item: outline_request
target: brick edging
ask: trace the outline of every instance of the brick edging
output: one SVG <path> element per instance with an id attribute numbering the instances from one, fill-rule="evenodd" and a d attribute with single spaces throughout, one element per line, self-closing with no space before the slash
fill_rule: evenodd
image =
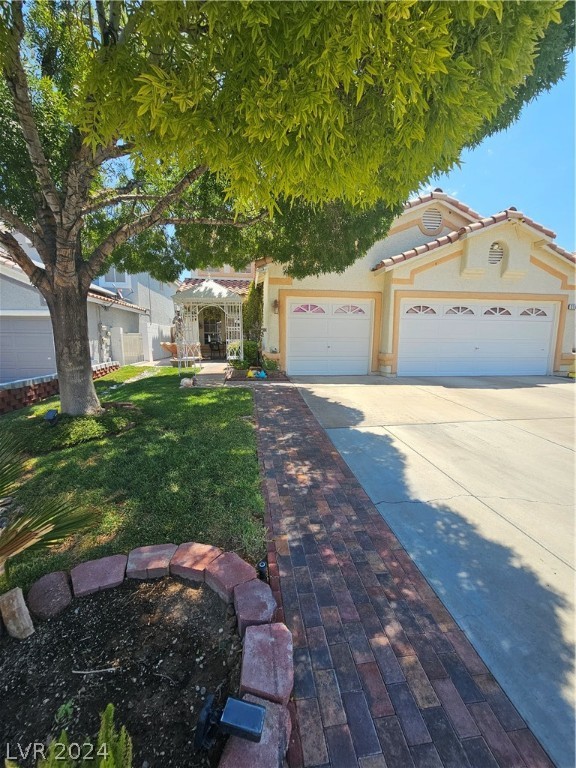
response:
<path id="1" fill-rule="evenodd" d="M 293 684 L 293 659 L 292 636 L 285 624 L 273 620 L 277 605 L 269 585 L 258 579 L 255 568 L 233 552 L 225 552 L 216 547 L 189 541 L 180 546 L 172 544 L 155 545 L 136 548 L 127 555 L 119 554 L 80 563 L 68 572 L 60 571 L 44 575 L 34 583 L 28 592 L 26 602 L 21 598 L 20 615 L 14 616 L 14 604 L 22 593 L 18 587 L 0 596 L 0 613 L 9 634 L 22 640 L 34 631 L 18 635 L 22 618 L 31 626 L 30 612 L 44 620 L 58 615 L 77 598 L 121 585 L 127 579 L 148 580 L 170 575 L 192 582 L 205 583 L 236 611 L 239 635 L 244 638 L 239 695 L 266 707 L 267 714 L 263 736 L 259 744 L 230 736 L 219 764 L 223 768 L 244 765 L 263 765 L 274 768 L 272 755 L 277 755 L 277 768 L 281 768 L 290 738 L 291 720 L 287 707 Z"/>
<path id="2" fill-rule="evenodd" d="M 29 406 L 58 394 L 59 386 L 57 375 L 53 375 L 38 377 L 26 380 L 8 382 L 0 386 L 0 415 Z M 93 366 L 92 373 L 93 381 L 113 371 L 117 370 L 121 367 L 117 361 Z"/>

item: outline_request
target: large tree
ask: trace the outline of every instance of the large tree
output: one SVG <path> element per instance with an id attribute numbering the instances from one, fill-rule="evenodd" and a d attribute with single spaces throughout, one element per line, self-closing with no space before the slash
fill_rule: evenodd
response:
<path id="1" fill-rule="evenodd" d="M 113 261 L 133 270 L 146 269 L 162 279 L 176 276 L 180 269 L 222 260 L 241 265 L 257 255 L 270 254 L 296 276 L 344 268 L 385 233 L 400 204 L 421 183 L 456 164 L 463 147 L 480 139 L 561 74 L 572 36 L 549 31 L 568 29 L 573 20 L 559 17 L 563 2 L 431 1 L 254 2 L 105 0 L 33 0 L 0 3 L 0 241 L 47 300 L 53 325 L 62 410 L 76 415 L 100 409 L 91 378 L 86 301 L 90 282 Z M 16 230 L 30 239 L 41 257 L 43 269 L 32 262 L 13 235 Z M 555 65 L 527 81 L 540 59 Z"/>

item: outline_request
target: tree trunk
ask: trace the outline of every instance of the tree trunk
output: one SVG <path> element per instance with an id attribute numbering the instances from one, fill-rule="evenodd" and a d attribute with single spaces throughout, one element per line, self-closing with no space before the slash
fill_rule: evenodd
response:
<path id="1" fill-rule="evenodd" d="M 75 285 L 54 286 L 53 291 L 46 298 L 49 307 L 53 329 L 61 405 L 61 412 L 72 415 L 86 415 L 99 413 L 101 409 L 93 382 L 88 330 L 87 303 L 87 295 Z"/>

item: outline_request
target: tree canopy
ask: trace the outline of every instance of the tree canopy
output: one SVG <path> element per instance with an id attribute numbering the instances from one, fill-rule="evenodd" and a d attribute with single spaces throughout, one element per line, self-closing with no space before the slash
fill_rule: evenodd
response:
<path id="1" fill-rule="evenodd" d="M 36 223 L 40 182 L 15 100 L 13 67 L 15 58 L 21 59 L 38 140 L 56 197 L 66 196 L 73 156 L 85 144 L 94 157 L 111 147 L 113 156 L 91 168 L 82 220 L 83 259 L 97 254 L 97 273 L 111 257 L 131 270 L 146 268 L 162 278 L 174 277 L 182 267 L 223 260 L 239 264 L 266 251 L 297 275 L 344 267 L 384 233 L 400 204 L 425 181 L 457 164 L 462 148 L 515 119 L 523 103 L 561 77 L 573 36 L 573 6 L 561 2 L 439 1 L 369 2 L 149 2 L 36 0 L 26 10 L 19 2 L 4 3 L 0 12 L 0 59 L 6 76 L 0 83 L 0 206 L 25 223 Z M 145 215 L 193 168 L 203 169 L 154 224 L 174 223 L 169 231 L 142 229 L 107 245 L 118 229 Z M 275 225 L 263 221 L 262 212 L 279 214 Z M 256 221 L 250 232 L 241 225 Z"/>
<path id="2" fill-rule="evenodd" d="M 132 272 L 146 270 L 161 279 L 175 278 L 182 269 L 227 262 L 239 267 L 257 256 L 271 256 L 295 276 L 343 270 L 384 235 L 407 196 L 432 177 L 456 165 L 462 149 L 514 119 L 523 104 L 561 77 L 573 39 L 573 11 L 565 10 L 563 0 L 415 0 L 237 1 L 205 0 L 5 0 L 0 7 L 0 241 L 45 297 L 52 318 L 62 405 L 69 412 L 88 412 L 99 407 L 91 382 L 86 303 L 90 282 L 113 261 Z M 13 235 L 15 229 L 32 240 L 45 267 L 35 265 Z"/>

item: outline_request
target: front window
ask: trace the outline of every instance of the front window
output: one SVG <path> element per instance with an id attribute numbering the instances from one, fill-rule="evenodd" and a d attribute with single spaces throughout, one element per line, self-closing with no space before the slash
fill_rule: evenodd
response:
<path id="1" fill-rule="evenodd" d="M 114 266 L 111 266 L 107 273 L 106 273 L 102 279 L 104 283 L 114 285 L 122 284 L 123 285 L 127 285 L 128 281 L 128 277 L 127 272 L 118 268 Z"/>

